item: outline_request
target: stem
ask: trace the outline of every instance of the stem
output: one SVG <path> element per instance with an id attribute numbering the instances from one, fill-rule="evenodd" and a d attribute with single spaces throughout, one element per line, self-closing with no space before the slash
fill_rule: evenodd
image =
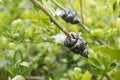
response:
<path id="1" fill-rule="evenodd" d="M 90 33 L 90 30 L 87 25 L 80 23 L 78 24 L 82 27 L 83 27 L 84 30 L 88 33 Z M 64 10 L 65 8 L 57 2 L 55 1 L 57 0 L 50 0 L 57 5 L 60 9 Z M 82 8 L 82 7 L 81 6 L 81 8 Z M 82 14 L 82 13 L 81 12 L 81 14 Z M 82 20 L 82 22 L 83 22 L 83 21 Z"/>
<path id="2" fill-rule="evenodd" d="M 110 76 L 106 74 L 105 75 L 105 76 L 107 80 L 111 80 Z"/>
<path id="3" fill-rule="evenodd" d="M 81 26 L 89 33 L 90 33 L 90 30 L 87 25 L 84 24 L 83 17 L 82 4 L 82 0 L 80 0 L 80 4 L 81 12 L 81 20 L 82 22 L 78 24 Z M 98 42 L 105 45 L 106 47 L 111 48 L 107 43 L 100 39 L 98 39 L 95 37 L 94 37 Z"/>
<path id="4" fill-rule="evenodd" d="M 53 3 L 57 5 L 60 9 L 64 10 L 64 7 L 57 2 L 55 1 L 57 0 L 51 0 Z"/>
<path id="5" fill-rule="evenodd" d="M 35 0 L 31 0 L 33 3 L 35 5 L 42 10 L 45 14 L 49 16 L 56 26 L 69 37 L 72 38 L 72 37 L 67 30 L 63 27 L 62 26 L 54 17 L 55 16 L 52 16 L 48 10 L 37 1 Z M 90 30 L 87 25 L 79 23 L 80 26 L 84 28 L 84 30 L 88 33 L 90 33 Z M 109 48 L 111 47 L 107 44 L 107 43 L 100 39 L 95 38 L 98 42 L 104 45 Z M 57 2 L 55 1 L 57 0 L 50 0 L 57 5 L 57 6 L 63 10 L 64 10 L 64 7 Z"/>
<path id="6" fill-rule="evenodd" d="M 81 14 L 81 18 L 82 24 L 84 24 L 83 21 L 84 23 L 83 19 L 83 15 L 82 12 L 83 14 L 82 9 L 82 0 L 80 0 L 80 4 Z"/>
<path id="7" fill-rule="evenodd" d="M 42 77 L 36 76 L 27 76 L 27 80 L 43 80 Z"/>
<path id="8" fill-rule="evenodd" d="M 101 78 L 100 79 L 100 80 L 104 80 L 103 79 L 106 73 L 106 71 L 108 67 L 106 67 Z"/>
<path id="9" fill-rule="evenodd" d="M 90 30 L 87 25 L 80 23 L 79 24 L 86 32 L 90 34 Z M 83 21 L 82 20 L 82 22 L 83 22 Z"/>
<path id="10" fill-rule="evenodd" d="M 39 8 L 47 15 L 48 15 L 53 22 L 61 31 L 65 33 L 65 35 L 66 35 L 71 38 L 72 38 L 72 37 L 66 29 L 60 24 L 50 12 L 41 4 L 36 0 L 31 0 L 33 4 Z"/>
<path id="11" fill-rule="evenodd" d="M 111 48 L 108 44 L 101 39 L 96 39 L 98 38 L 94 37 L 99 43 L 104 45 L 108 48 Z"/>

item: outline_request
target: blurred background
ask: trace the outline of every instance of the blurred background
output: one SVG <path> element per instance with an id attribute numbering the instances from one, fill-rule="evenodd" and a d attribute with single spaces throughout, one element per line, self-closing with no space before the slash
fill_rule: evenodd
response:
<path id="1" fill-rule="evenodd" d="M 84 24 L 88 25 L 91 31 L 90 35 L 79 25 L 75 24 L 75 25 L 68 23 L 63 20 L 58 15 L 56 18 L 69 32 L 73 32 L 77 33 L 81 32 L 82 34 L 81 36 L 87 41 L 89 48 L 89 54 L 90 58 L 88 59 L 82 57 L 78 54 L 73 53 L 69 49 L 64 46 L 61 35 L 63 34 L 50 19 L 48 16 L 47 16 L 29 0 L 0 0 L 0 80 L 119 80 L 120 78 L 120 22 L 120 0 L 81 0 L 82 4 L 82 11 L 81 13 L 80 0 L 57 0 L 55 1 L 65 8 L 76 11 L 79 16 L 83 15 L 83 20 Z M 55 0 L 38 0 L 41 4 L 47 8 L 54 16 L 57 9 L 61 9 L 52 2 Z M 104 44 L 101 44 L 101 40 Z"/>

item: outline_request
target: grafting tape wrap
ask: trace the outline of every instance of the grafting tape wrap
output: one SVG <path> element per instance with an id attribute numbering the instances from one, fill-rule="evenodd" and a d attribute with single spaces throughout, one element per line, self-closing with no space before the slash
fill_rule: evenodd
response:
<path id="1" fill-rule="evenodd" d="M 66 9 L 62 11 L 61 15 L 62 19 L 63 19 L 67 22 L 72 23 L 70 24 L 75 24 L 80 23 L 80 20 L 76 12 L 74 11 L 68 10 L 70 9 Z"/>
<path id="2" fill-rule="evenodd" d="M 88 57 L 88 53 L 89 55 L 88 51 L 88 47 L 87 42 L 79 35 L 81 34 L 75 35 L 77 34 L 72 32 L 69 34 L 71 34 L 73 38 L 68 38 L 67 36 L 64 42 L 64 45 L 70 49 L 74 52 L 81 55 L 82 56 L 86 57 L 87 59 Z"/>

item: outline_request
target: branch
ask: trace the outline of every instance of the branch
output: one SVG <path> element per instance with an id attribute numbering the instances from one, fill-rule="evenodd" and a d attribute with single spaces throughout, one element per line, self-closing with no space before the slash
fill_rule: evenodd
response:
<path id="1" fill-rule="evenodd" d="M 55 16 L 52 16 L 48 10 L 37 1 L 35 0 L 31 0 L 35 6 L 36 6 L 42 10 L 45 14 L 49 16 L 56 26 L 69 37 L 72 38 L 72 37 L 67 30 L 63 27 L 62 26 L 54 17 Z M 90 33 L 90 30 L 87 25 L 80 23 L 78 24 L 83 27 L 87 33 Z M 94 37 L 98 42 L 104 45 L 109 48 L 111 47 L 107 44 L 107 43 L 100 39 L 98 39 L 95 37 Z M 57 2 L 55 1 L 57 0 L 50 0 L 57 5 L 57 6 L 63 10 L 65 8 Z"/>
<path id="2" fill-rule="evenodd" d="M 52 2 L 58 6 L 59 6 L 60 9 L 64 10 L 64 7 L 57 2 L 55 1 L 57 0 L 51 0 Z"/>
<path id="3" fill-rule="evenodd" d="M 83 27 L 87 32 L 88 33 L 90 33 L 90 30 L 87 25 L 84 24 L 83 15 L 82 4 L 82 0 L 80 0 L 80 6 L 81 18 L 81 23 L 78 24 Z"/>
<path id="4" fill-rule="evenodd" d="M 50 17 L 50 18 L 57 27 L 63 32 L 64 32 L 64 34 L 71 38 L 72 38 L 72 37 L 66 29 L 60 24 L 50 12 L 41 4 L 36 0 L 31 0 L 33 4 L 42 10 L 46 15 Z"/>
<path id="5" fill-rule="evenodd" d="M 80 0 L 80 6 L 81 14 L 81 18 L 82 24 L 84 24 L 83 17 L 82 5 L 82 0 Z"/>
<path id="6" fill-rule="evenodd" d="M 84 28 L 85 31 L 90 34 L 90 30 L 88 26 L 87 25 L 83 23 L 83 19 L 82 10 L 82 0 L 80 0 L 81 12 L 82 23 L 79 23 L 79 25 L 83 28 Z M 94 37 L 99 43 L 104 45 L 108 48 L 111 48 L 107 43 L 100 39 L 98 39 L 95 37 Z M 57 6 L 63 10 L 64 10 L 64 7 L 57 2 L 55 1 L 57 0 L 50 0 L 57 5 Z"/>
<path id="7" fill-rule="evenodd" d="M 43 78 L 38 76 L 27 76 L 27 80 L 43 80 Z"/>
<path id="8" fill-rule="evenodd" d="M 108 48 L 111 48 L 108 44 L 101 39 L 96 39 L 98 38 L 94 37 L 99 43 L 104 45 Z"/>
<path id="9" fill-rule="evenodd" d="M 90 30 L 86 24 L 79 23 L 80 27 L 81 25 L 83 29 L 88 33 L 90 33 Z M 83 22 L 83 21 L 82 20 L 82 22 Z"/>
<path id="10" fill-rule="evenodd" d="M 90 33 L 90 30 L 87 25 L 79 23 L 80 26 L 88 33 Z M 60 9 L 64 10 L 65 8 L 57 2 L 55 1 L 57 0 L 50 0 L 57 5 Z"/>
<path id="11" fill-rule="evenodd" d="M 111 80 L 110 76 L 107 74 L 105 74 L 105 76 L 107 80 Z"/>

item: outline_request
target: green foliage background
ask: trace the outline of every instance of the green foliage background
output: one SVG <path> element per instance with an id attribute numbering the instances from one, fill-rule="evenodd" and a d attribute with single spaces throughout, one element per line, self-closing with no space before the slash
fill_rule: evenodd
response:
<path id="1" fill-rule="evenodd" d="M 37 80 L 107 80 L 119 80 L 120 78 L 120 22 L 120 1 L 118 0 L 83 0 L 82 3 L 84 23 L 88 25 L 91 30 L 91 34 L 89 34 L 82 28 L 78 25 L 73 25 L 64 21 L 59 17 L 56 17 L 59 22 L 70 32 L 74 32 L 78 33 L 81 32 L 83 37 L 87 40 L 89 48 L 89 52 L 90 58 L 86 59 L 77 54 L 75 54 L 63 45 L 63 42 L 56 42 L 55 38 L 53 37 L 59 34 L 63 34 L 49 18 L 48 16 L 47 16 L 39 9 L 32 4 L 31 0 L 0 0 L 0 80 L 18 80 L 16 79 L 21 80 L 27 79 L 28 80 L 32 80 L 31 78 L 37 77 Z M 72 10 L 76 10 L 79 15 L 81 14 L 80 9 L 80 0 L 55 0 L 59 3 L 64 7 Z M 40 3 L 47 7 L 50 12 L 54 15 L 55 15 L 55 10 L 60 8 L 54 4 L 51 0 L 39 0 Z M 110 48 L 108 48 L 104 45 L 99 43 L 96 39 L 92 38 L 94 36 L 103 40 L 108 44 Z"/>

